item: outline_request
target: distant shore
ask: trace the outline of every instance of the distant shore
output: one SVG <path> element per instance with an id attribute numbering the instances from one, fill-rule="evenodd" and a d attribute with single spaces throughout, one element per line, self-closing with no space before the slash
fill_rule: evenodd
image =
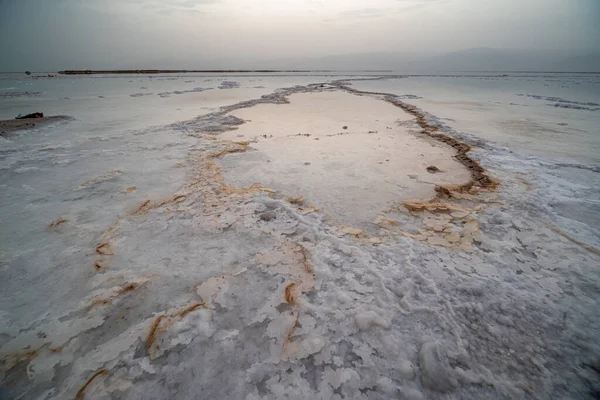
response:
<path id="1" fill-rule="evenodd" d="M 70 70 L 58 71 L 59 74 L 68 75 L 80 75 L 103 74 L 146 74 L 169 73 L 276 73 L 280 72 L 285 73 L 297 73 L 320 72 L 332 72 L 327 70 L 263 70 L 259 69 L 255 70 L 170 70 L 148 69 L 143 69 L 141 70 Z"/>

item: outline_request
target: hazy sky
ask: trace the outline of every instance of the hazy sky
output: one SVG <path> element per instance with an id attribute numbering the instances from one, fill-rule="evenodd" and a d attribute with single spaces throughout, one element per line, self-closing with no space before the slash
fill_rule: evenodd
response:
<path id="1" fill-rule="evenodd" d="M 64 68 L 124 68 L 147 67 L 170 68 L 202 68 L 210 64 L 207 60 L 220 60 L 234 68 L 235 60 L 262 60 L 366 52 L 446 52 L 477 47 L 524 49 L 567 49 L 589 51 L 600 51 L 600 0 L 0 0 L 0 71 L 53 70 Z"/>

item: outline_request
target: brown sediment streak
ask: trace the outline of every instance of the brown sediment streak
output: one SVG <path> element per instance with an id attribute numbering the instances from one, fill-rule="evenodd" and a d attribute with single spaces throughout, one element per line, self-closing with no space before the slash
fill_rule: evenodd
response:
<path id="1" fill-rule="evenodd" d="M 95 248 L 95 253 L 105 256 L 110 257 L 114 255 L 114 251 L 110 242 L 117 232 L 120 226 L 120 222 L 118 221 L 111 225 L 102 232 L 100 240 Z M 105 268 L 106 264 L 106 260 L 102 259 L 97 259 L 99 260 L 94 261 L 94 267 L 96 271 L 100 271 Z"/>
<path id="2" fill-rule="evenodd" d="M 295 293 L 296 283 L 293 282 L 286 285 L 285 290 L 285 301 L 288 303 L 292 303 L 295 301 L 296 297 Z"/>
<path id="3" fill-rule="evenodd" d="M 93 374 L 86 382 L 77 393 L 75 397 L 75 399 L 83 399 L 87 388 L 96 378 L 103 375 L 107 375 L 108 373 L 105 369 L 101 369 Z"/>
<path id="4" fill-rule="evenodd" d="M 300 196 L 289 196 L 291 197 L 287 197 L 285 200 L 291 204 L 296 205 L 300 205 L 304 204 L 305 200 L 304 197 Z"/>
<path id="5" fill-rule="evenodd" d="M 250 143 L 246 142 L 233 142 L 231 143 L 235 145 L 238 147 L 227 147 L 215 153 L 210 154 L 209 157 L 212 158 L 218 158 L 223 156 L 224 155 L 233 153 L 244 152 L 246 151 Z"/>
<path id="6" fill-rule="evenodd" d="M 303 214 L 307 214 L 318 211 L 319 209 L 316 207 L 298 207 L 298 211 L 299 211 Z"/>
<path id="7" fill-rule="evenodd" d="M 260 182 L 256 182 L 247 188 L 237 188 L 231 185 L 227 185 L 225 184 L 221 187 L 221 191 L 227 194 L 241 194 L 255 192 L 259 191 L 274 192 L 272 189 L 266 188 L 259 183 Z"/>
<path id="8" fill-rule="evenodd" d="M 469 170 L 473 181 L 477 186 L 488 189 L 495 189 L 499 183 L 487 175 L 483 167 L 480 166 L 478 162 L 470 158 L 467 154 L 471 149 L 469 145 L 445 134 L 439 133 L 439 128 L 429 123 L 426 119 L 423 113 L 420 112 L 417 107 L 404 103 L 398 100 L 395 95 L 387 93 L 360 91 L 346 86 L 342 83 L 338 82 L 337 87 L 350 93 L 361 95 L 369 95 L 384 96 L 384 100 L 393 105 L 400 108 L 409 114 L 413 115 L 421 129 L 420 133 L 438 141 L 442 142 L 454 148 L 457 152 L 456 159 Z"/>
<path id="9" fill-rule="evenodd" d="M 596 255 L 600 256 L 600 250 L 599 250 L 580 241 L 572 237 L 555 226 L 551 224 L 547 224 L 551 230 L 552 230 L 560 235 L 566 239 L 580 246 L 584 249 Z"/>
<path id="10" fill-rule="evenodd" d="M 148 334 L 145 341 L 146 343 L 146 348 L 149 354 L 151 351 L 152 347 L 156 341 L 157 336 L 159 331 L 166 331 L 172 324 L 176 322 L 175 318 L 179 318 L 177 320 L 183 318 L 192 312 L 202 308 L 206 308 L 205 303 L 195 303 L 187 307 L 179 310 L 171 314 L 163 314 L 156 317 L 151 326 Z M 154 358 L 151 353 L 152 360 Z"/>
<path id="11" fill-rule="evenodd" d="M 57 227 L 63 224 L 68 222 L 68 219 L 64 218 L 58 218 L 50 223 L 48 226 L 48 228 L 52 228 Z"/>
<path id="12" fill-rule="evenodd" d="M 161 315 L 156 318 L 151 326 L 149 333 L 146 339 L 146 346 L 149 351 L 154 342 L 156 337 L 156 333 L 161 322 L 165 315 Z"/>
<path id="13" fill-rule="evenodd" d="M 128 283 L 124 286 L 120 288 L 110 296 L 102 298 L 97 298 L 92 300 L 88 305 L 88 309 L 94 308 L 95 306 L 108 304 L 114 299 L 126 293 L 131 292 L 144 285 L 149 281 L 141 282 L 134 282 Z"/>
<path id="14" fill-rule="evenodd" d="M 187 195 L 181 194 L 176 194 L 165 200 L 158 202 L 154 202 L 148 199 L 140 203 L 137 208 L 133 213 L 133 215 L 142 215 L 146 213 L 152 209 L 164 206 L 171 203 L 178 203 L 186 199 Z"/>
<path id="15" fill-rule="evenodd" d="M 492 179 L 486 174 L 484 169 L 480 166 L 478 162 L 470 158 L 467 154 L 471 149 L 470 146 L 444 134 L 435 133 L 440 129 L 429 124 L 421 113 L 414 106 L 410 106 L 403 103 L 399 103 L 392 99 L 387 99 L 387 101 L 401 108 L 410 114 L 415 116 L 420 127 L 422 128 L 421 133 L 449 145 L 455 149 L 458 153 L 455 157 L 459 162 L 469 169 L 473 180 L 479 187 L 493 189 L 498 186 L 498 182 Z"/>
<path id="16" fill-rule="evenodd" d="M 175 195 L 164 201 L 163 201 L 157 205 L 160 206 L 162 206 L 171 203 L 177 203 L 183 201 L 188 196 L 181 194 L 178 195 Z"/>
<path id="17" fill-rule="evenodd" d="M 112 250 L 112 246 L 107 242 L 103 242 L 99 244 L 98 244 L 95 250 L 97 254 L 106 255 L 114 255 L 114 251 Z"/>
<path id="18" fill-rule="evenodd" d="M 522 177 L 521 176 L 517 176 L 516 178 L 519 182 L 523 184 L 528 192 L 532 190 L 533 186 L 532 184 Z M 517 174 L 520 175 L 522 174 Z"/>
<path id="19" fill-rule="evenodd" d="M 209 160 L 204 163 L 205 167 L 203 172 L 206 172 L 208 176 L 211 180 L 219 185 L 219 191 L 226 194 L 241 194 L 254 192 L 258 191 L 271 192 L 271 193 L 276 191 L 265 187 L 257 181 L 248 188 L 238 188 L 234 186 L 226 184 L 222 175 L 220 166 L 212 161 Z M 211 158 L 215 158 L 214 154 L 208 156 Z M 220 153 L 224 154 L 229 153 L 221 151 Z M 194 183 L 201 183 L 198 181 Z"/>
<path id="20" fill-rule="evenodd" d="M 433 202 L 414 202 L 406 201 L 402 203 L 408 210 L 417 212 L 426 210 L 433 212 L 470 212 L 471 210 L 466 209 L 457 205 L 445 203 Z"/>
<path id="21" fill-rule="evenodd" d="M 339 227 L 341 231 L 344 235 L 347 235 L 352 236 L 356 238 L 366 238 L 368 235 L 361 229 L 350 226 L 345 225 L 343 224 L 339 224 Z"/>
<path id="22" fill-rule="evenodd" d="M 36 358 L 39 354 L 39 349 L 32 350 L 28 350 L 21 353 L 14 354 L 10 354 L 1 360 L 2 362 L 2 372 L 8 372 L 19 363 L 23 361 L 27 361 Z"/>
<path id="23" fill-rule="evenodd" d="M 150 210 L 153 206 L 153 204 L 151 200 L 145 200 L 138 206 L 135 212 L 135 214 L 139 214 L 144 213 Z"/>
<path id="24" fill-rule="evenodd" d="M 100 271 L 106 268 L 105 264 L 103 260 L 98 260 L 94 262 L 94 267 L 96 271 Z"/>
<path id="25" fill-rule="evenodd" d="M 119 193 L 121 194 L 127 194 L 137 190 L 136 186 L 131 186 L 124 189 Z"/>
<path id="26" fill-rule="evenodd" d="M 475 184 L 472 180 L 466 183 L 461 185 L 435 185 L 434 189 L 436 193 L 440 196 L 453 197 L 458 193 L 469 193 Z"/>
<path id="27" fill-rule="evenodd" d="M 299 319 L 299 315 L 300 314 L 296 313 L 295 320 L 291 328 L 286 335 L 286 336 L 283 342 L 281 350 L 282 355 L 281 358 L 285 357 L 287 353 L 287 348 L 290 343 L 291 343 L 293 335 L 295 334 L 297 327 L 297 326 Z"/>
<path id="28" fill-rule="evenodd" d="M 194 311 L 201 308 L 205 308 L 205 305 L 202 303 L 196 303 L 180 311 L 173 316 L 178 316 L 182 318 Z"/>
<path id="29" fill-rule="evenodd" d="M 120 170 L 115 170 L 96 177 L 90 178 L 81 184 L 80 187 L 84 188 L 92 184 L 110 179 L 123 172 Z"/>
<path id="30" fill-rule="evenodd" d="M 115 235 L 120 226 L 120 222 L 118 221 L 111 225 L 103 231 L 102 236 L 104 238 L 110 239 L 111 238 Z"/>
<path id="31" fill-rule="evenodd" d="M 302 264 L 304 268 L 305 272 L 306 272 L 314 277 L 314 273 L 313 268 L 309 260 L 307 255 L 307 251 L 304 247 L 300 246 L 299 247 L 301 248 L 302 260 Z"/>
<path id="32" fill-rule="evenodd" d="M 246 188 L 239 188 L 225 183 L 220 166 L 214 159 L 223 157 L 228 154 L 248 151 L 249 142 L 229 142 L 230 146 L 213 153 L 205 154 L 200 155 L 199 160 L 202 166 L 196 170 L 196 175 L 193 181 L 186 186 L 193 191 L 203 187 L 211 192 L 211 195 L 220 195 L 218 194 L 232 195 L 247 194 L 255 192 L 260 192 L 275 193 L 275 190 L 268 188 L 257 182 Z M 204 196 L 208 196 L 208 192 L 204 192 Z M 216 183 L 216 187 L 211 185 Z"/>

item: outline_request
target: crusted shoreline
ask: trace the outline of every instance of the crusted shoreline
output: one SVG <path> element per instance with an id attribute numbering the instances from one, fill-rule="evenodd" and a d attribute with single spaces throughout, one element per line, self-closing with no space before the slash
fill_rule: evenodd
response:
<path id="1" fill-rule="evenodd" d="M 474 184 L 480 187 L 488 189 L 493 189 L 497 187 L 499 183 L 490 177 L 479 163 L 468 156 L 467 153 L 472 149 L 469 145 L 443 133 L 439 133 L 440 128 L 428 122 L 424 114 L 420 112 L 418 108 L 412 105 L 400 101 L 397 96 L 389 93 L 362 91 L 343 85 L 350 80 L 335 81 L 333 85 L 347 92 L 359 95 L 369 95 L 384 96 L 383 100 L 396 106 L 415 117 L 421 129 L 420 133 L 438 141 L 445 143 L 454 148 L 457 152 L 455 158 L 471 172 Z"/>

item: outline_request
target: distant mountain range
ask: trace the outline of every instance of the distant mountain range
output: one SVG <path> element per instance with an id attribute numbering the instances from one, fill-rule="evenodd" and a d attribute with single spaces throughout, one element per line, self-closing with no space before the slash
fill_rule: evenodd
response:
<path id="1" fill-rule="evenodd" d="M 558 62 L 554 64 L 554 68 L 560 71 L 592 72 L 600 72 L 600 52 L 595 54 L 590 54 L 581 56 L 571 57 L 564 60 Z"/>
<path id="2" fill-rule="evenodd" d="M 506 50 L 487 48 L 477 48 L 438 55 L 425 56 L 413 53 L 366 53 L 307 58 L 283 59 L 260 63 L 264 67 L 283 69 L 320 69 L 343 70 L 389 70 L 404 73 L 440 73 L 463 72 L 513 72 L 520 71 L 541 72 L 600 72 L 600 53 L 590 54 L 570 54 L 566 51 L 550 51 Z"/>
<path id="3" fill-rule="evenodd" d="M 508 72 L 600 72 L 600 52 L 551 51 L 513 50 L 486 48 L 476 48 L 442 54 L 428 54 L 389 52 L 345 54 L 316 57 L 300 57 L 258 61 L 242 56 L 218 57 L 204 57 L 191 53 L 184 59 L 165 56 L 135 64 L 113 65 L 108 59 L 105 65 L 97 65 L 93 67 L 85 65 L 75 65 L 65 66 L 61 69 L 150 69 L 225 70 L 323 70 L 350 71 L 393 71 L 400 74 L 431 74 L 481 72 L 501 73 Z"/>

